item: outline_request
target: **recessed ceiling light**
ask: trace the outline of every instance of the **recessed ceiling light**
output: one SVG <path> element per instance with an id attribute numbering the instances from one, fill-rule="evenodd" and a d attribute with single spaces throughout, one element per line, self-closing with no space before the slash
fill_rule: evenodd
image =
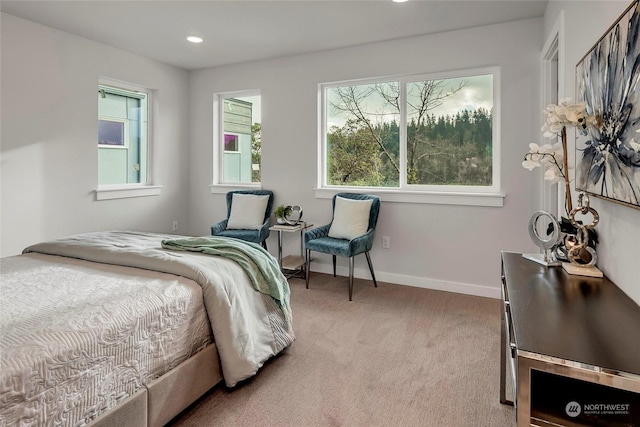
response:
<path id="1" fill-rule="evenodd" d="M 403 3 L 409 1 L 407 0 L 392 0 L 393 2 L 398 3 Z"/>
<path id="2" fill-rule="evenodd" d="M 189 42 L 194 43 L 199 43 L 203 42 L 203 39 L 201 37 L 195 36 L 187 36 L 186 38 Z"/>

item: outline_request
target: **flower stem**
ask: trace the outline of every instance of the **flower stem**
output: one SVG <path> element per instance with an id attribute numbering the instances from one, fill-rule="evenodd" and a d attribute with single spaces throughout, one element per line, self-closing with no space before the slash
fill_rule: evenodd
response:
<path id="1" fill-rule="evenodd" d="M 563 162 L 565 187 L 565 194 L 566 204 L 565 208 L 567 211 L 567 215 L 573 210 L 572 206 L 572 202 L 570 186 L 569 175 L 568 161 L 567 150 L 566 131 L 566 127 L 563 127 L 561 135 L 562 139 L 563 153 L 564 158 Z"/>

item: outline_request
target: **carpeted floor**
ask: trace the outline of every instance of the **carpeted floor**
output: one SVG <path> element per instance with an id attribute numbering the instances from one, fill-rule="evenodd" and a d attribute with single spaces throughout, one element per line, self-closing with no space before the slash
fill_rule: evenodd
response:
<path id="1" fill-rule="evenodd" d="M 290 348 L 266 364 L 255 377 L 231 390 L 219 385 L 172 421 L 171 426 L 510 426 L 515 424 L 514 409 L 499 403 L 500 301 L 491 299 L 382 283 L 375 289 L 371 281 L 355 280 L 353 302 L 348 301 L 347 279 L 312 272 L 310 289 L 305 289 L 304 280 L 290 279 L 296 340 Z"/>

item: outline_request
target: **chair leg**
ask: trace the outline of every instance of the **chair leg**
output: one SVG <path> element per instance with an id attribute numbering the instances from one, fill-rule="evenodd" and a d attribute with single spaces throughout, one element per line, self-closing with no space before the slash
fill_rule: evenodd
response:
<path id="1" fill-rule="evenodd" d="M 307 290 L 309 287 L 310 265 L 310 261 L 311 255 L 310 256 L 311 250 L 307 249 L 306 252 L 306 261 L 305 259 L 306 265 L 305 272 L 306 286 Z"/>
<path id="2" fill-rule="evenodd" d="M 332 256 L 333 260 L 333 277 L 336 277 L 336 255 L 334 255 Z"/>
<path id="3" fill-rule="evenodd" d="M 374 286 L 377 287 L 377 282 L 375 276 L 373 267 L 369 252 L 367 250 L 365 253 L 369 268 L 374 282 Z"/>
<path id="4" fill-rule="evenodd" d="M 349 301 L 352 301 L 353 281 L 354 260 L 354 257 L 349 257 Z"/>

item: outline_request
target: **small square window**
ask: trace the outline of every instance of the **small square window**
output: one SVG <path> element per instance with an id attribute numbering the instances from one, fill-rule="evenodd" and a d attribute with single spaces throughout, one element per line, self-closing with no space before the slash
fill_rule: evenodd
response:
<path id="1" fill-rule="evenodd" d="M 98 141 L 99 145 L 114 146 L 125 146 L 125 123 L 121 121 L 103 120 L 102 118 L 99 122 L 99 137 Z"/>
<path id="2" fill-rule="evenodd" d="M 238 150 L 238 135 L 226 134 L 224 136 L 224 150 L 228 152 L 237 152 Z"/>

